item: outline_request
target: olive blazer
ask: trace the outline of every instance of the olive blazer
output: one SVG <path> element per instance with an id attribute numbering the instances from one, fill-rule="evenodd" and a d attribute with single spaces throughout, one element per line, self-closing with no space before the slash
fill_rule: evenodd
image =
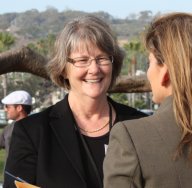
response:
<path id="1" fill-rule="evenodd" d="M 40 186 L 42 188 L 87 188 L 85 174 L 82 163 L 82 158 L 81 158 L 76 127 L 74 125 L 74 119 L 68 101 L 68 94 L 63 100 L 45 110 L 45 111 L 29 116 L 26 118 L 21 120 L 16 123 L 13 131 L 9 154 L 6 166 L 6 171 L 25 180 L 30 183 Z M 121 120 L 137 118 L 144 116 L 144 114 L 135 110 L 135 109 L 129 107 L 115 102 L 109 98 L 107 98 L 116 111 L 118 120 Z M 16 188 L 13 184 L 14 179 L 5 174 L 4 188 Z M 98 184 L 97 188 L 101 188 L 102 183 Z M 98 173 L 93 172 L 96 179 Z"/>
<path id="2" fill-rule="evenodd" d="M 188 161 L 185 154 L 176 160 L 174 158 L 176 150 L 181 138 L 181 132 L 179 127 L 176 123 L 172 106 L 172 97 L 167 97 L 158 110 L 154 115 L 136 120 L 124 121 L 119 123 L 111 131 L 108 150 L 104 162 L 104 188 L 192 188 L 192 161 Z"/>

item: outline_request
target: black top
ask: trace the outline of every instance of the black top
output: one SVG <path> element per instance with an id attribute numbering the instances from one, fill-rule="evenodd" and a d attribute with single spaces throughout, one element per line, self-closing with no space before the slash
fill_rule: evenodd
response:
<path id="1" fill-rule="evenodd" d="M 108 145 L 109 139 L 109 133 L 99 137 L 90 137 L 83 135 L 83 137 L 86 143 L 94 162 L 99 173 L 100 179 L 103 180 L 103 169 L 102 169 L 104 157 L 105 157 L 105 152 Z M 93 188 L 98 188 L 98 181 L 95 175 L 92 163 L 89 159 L 89 155 L 88 157 L 86 150 L 85 152 L 85 146 L 84 148 L 82 142 L 80 145 L 81 151 L 81 155 L 83 159 L 83 165 L 85 169 L 87 179 L 87 183 L 88 187 Z"/>
<path id="2" fill-rule="evenodd" d="M 12 136 L 9 154 L 6 165 L 6 170 L 15 176 L 23 179 L 30 183 L 37 185 L 43 188 L 93 188 L 93 186 L 89 186 L 89 180 L 88 172 L 92 172 L 92 170 L 98 185 L 97 188 L 102 188 L 102 185 L 98 179 L 101 170 L 97 169 L 98 163 L 95 162 L 96 171 L 94 167 L 90 171 L 86 171 L 83 163 L 84 159 L 81 151 L 86 149 L 80 140 L 80 135 L 74 125 L 74 119 L 68 101 L 68 94 L 63 100 L 45 110 L 45 111 L 35 114 L 16 122 Z M 114 102 L 112 99 L 108 98 L 108 100 L 115 110 L 119 121 L 130 119 L 133 119 L 145 116 L 146 115 L 128 106 Z M 14 179 L 6 175 L 5 174 L 4 188 L 15 188 Z M 97 161 L 97 159 L 91 159 L 94 158 L 87 155 L 89 160 L 92 161 Z M 87 142 L 87 146 L 91 143 Z M 90 154 L 94 151 L 90 150 Z"/>
<path id="3" fill-rule="evenodd" d="M 106 153 L 109 142 L 109 133 L 113 125 L 112 122 L 113 117 L 112 116 L 112 106 L 109 102 L 109 131 L 107 134 L 97 137 L 91 137 L 84 135 L 82 135 L 75 120 L 74 119 L 74 123 L 78 133 L 79 143 L 82 160 L 86 175 L 88 187 L 95 188 L 101 187 L 103 183 L 103 163 Z"/>

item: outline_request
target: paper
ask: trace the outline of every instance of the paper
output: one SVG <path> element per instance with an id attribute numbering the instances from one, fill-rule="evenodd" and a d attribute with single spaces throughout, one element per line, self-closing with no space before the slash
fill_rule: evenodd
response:
<path id="1" fill-rule="evenodd" d="M 14 182 L 17 188 L 40 188 L 40 187 L 27 183 L 20 182 L 16 180 Z"/>

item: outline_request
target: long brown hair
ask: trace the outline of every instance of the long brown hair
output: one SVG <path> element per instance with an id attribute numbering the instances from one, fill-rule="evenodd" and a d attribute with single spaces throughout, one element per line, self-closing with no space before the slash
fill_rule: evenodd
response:
<path id="1" fill-rule="evenodd" d="M 187 147 L 187 149 L 189 158 L 192 159 L 192 13 L 173 13 L 167 14 L 154 20 L 148 29 L 147 33 L 145 37 L 145 42 L 146 48 L 154 54 L 157 59 L 159 63 L 164 63 L 167 65 L 172 86 L 173 96 L 173 105 L 175 117 L 178 124 L 182 130 L 182 135 L 180 143 L 177 150 L 177 156 L 181 156 Z"/>

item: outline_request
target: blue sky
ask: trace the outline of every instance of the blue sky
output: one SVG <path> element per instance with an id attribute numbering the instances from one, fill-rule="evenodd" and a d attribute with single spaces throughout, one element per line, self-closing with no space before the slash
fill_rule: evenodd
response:
<path id="1" fill-rule="evenodd" d="M 133 13 L 137 14 L 141 11 L 147 10 L 151 10 L 154 14 L 160 11 L 162 13 L 166 12 L 177 11 L 192 12 L 192 0 L 1 0 L 0 13 L 1 14 L 12 12 L 23 12 L 27 10 L 36 9 L 40 11 L 43 11 L 47 9 L 47 7 L 54 7 L 58 9 L 58 11 L 63 11 L 68 9 L 73 10 L 79 10 L 87 12 L 105 11 L 117 18 L 124 18 L 129 15 Z"/>

